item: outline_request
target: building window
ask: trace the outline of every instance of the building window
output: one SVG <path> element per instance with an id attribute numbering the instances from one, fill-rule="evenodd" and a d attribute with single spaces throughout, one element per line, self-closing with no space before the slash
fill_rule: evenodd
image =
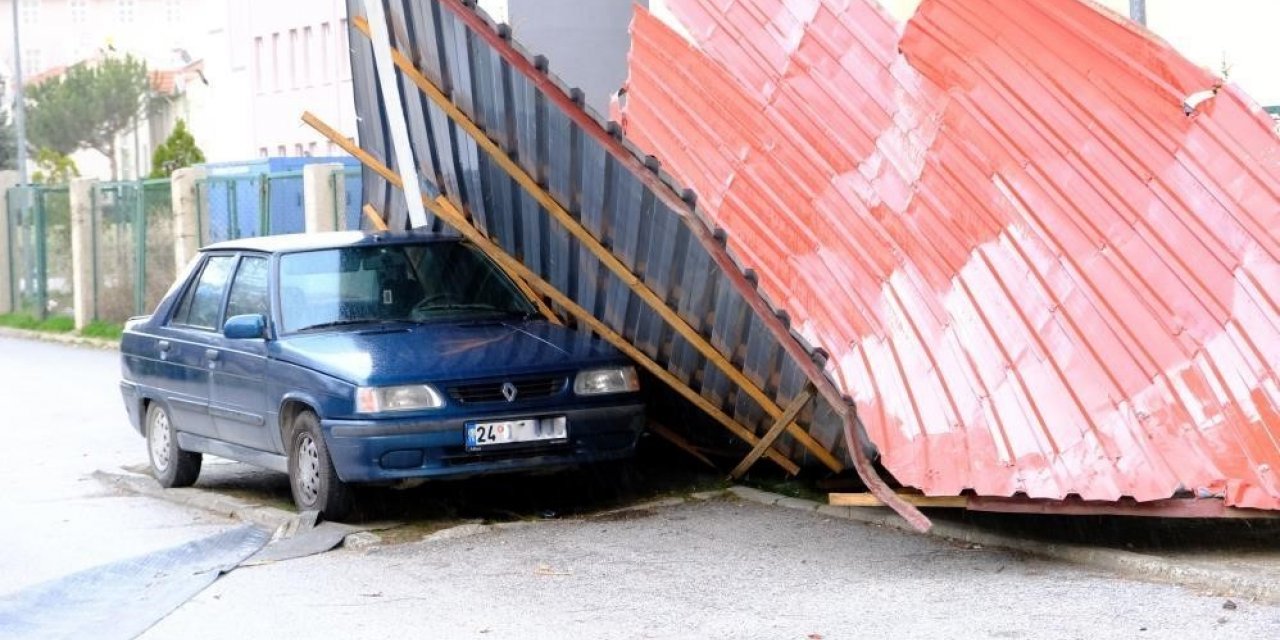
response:
<path id="1" fill-rule="evenodd" d="M 294 146 L 295 157 L 304 157 L 304 148 L 302 143 L 296 143 Z"/>
<path id="2" fill-rule="evenodd" d="M 272 90 L 277 92 L 280 88 L 279 65 L 279 47 L 280 33 L 272 33 L 271 48 L 272 80 Z"/>
<path id="3" fill-rule="evenodd" d="M 287 153 L 286 145 L 277 145 L 277 157 L 286 157 Z"/>
<path id="4" fill-rule="evenodd" d="M 262 36 L 254 37 L 253 55 L 252 66 L 253 64 L 254 84 L 255 92 L 259 94 L 263 93 L 264 89 L 263 84 L 262 69 L 263 41 Z"/>
<path id="5" fill-rule="evenodd" d="M 320 75 L 321 82 L 327 82 L 330 80 L 331 58 L 331 40 L 332 36 L 330 22 L 325 22 L 321 24 L 321 29 L 320 46 L 321 44 L 320 59 L 321 66 Z"/>
<path id="6" fill-rule="evenodd" d="M 40 49 L 31 48 L 24 50 L 23 55 L 22 66 L 29 76 L 37 74 L 44 70 Z"/>
<path id="7" fill-rule="evenodd" d="M 312 28 L 308 26 L 303 29 L 302 53 L 303 79 L 304 85 L 309 87 L 315 83 L 312 74 L 312 66 L 311 61 L 314 54 L 313 47 Z"/>
<path id="8" fill-rule="evenodd" d="M 134 19 L 134 0 L 117 0 L 117 16 L 120 23 L 132 23 Z"/>
<path id="9" fill-rule="evenodd" d="M 297 29 L 289 29 L 289 67 L 290 89 L 296 89 L 299 87 L 298 72 L 298 34 Z"/>
<path id="10" fill-rule="evenodd" d="M 269 153 L 269 149 L 266 147 L 259 147 L 259 157 L 264 158 L 268 157 Z"/>
<path id="11" fill-rule="evenodd" d="M 315 157 L 317 149 L 317 142 L 312 142 L 308 143 L 307 156 L 310 157 Z"/>
<path id="12" fill-rule="evenodd" d="M 338 63 L 341 70 L 341 79 L 345 80 L 350 77 L 350 53 L 348 39 L 348 34 L 347 21 L 344 17 L 340 22 L 339 34 L 338 35 L 340 44 L 338 53 L 340 58 Z"/>
<path id="13" fill-rule="evenodd" d="M 87 12 L 88 14 L 87 0 L 70 0 L 69 4 L 71 23 L 81 25 L 87 23 Z"/>
<path id="14" fill-rule="evenodd" d="M 165 0 L 165 11 L 166 21 L 171 24 L 179 22 L 181 17 L 180 13 L 179 0 Z"/>
<path id="15" fill-rule="evenodd" d="M 41 0 L 22 0 L 19 6 L 20 12 L 20 21 L 24 24 L 34 24 L 38 22 L 40 13 L 41 4 Z"/>

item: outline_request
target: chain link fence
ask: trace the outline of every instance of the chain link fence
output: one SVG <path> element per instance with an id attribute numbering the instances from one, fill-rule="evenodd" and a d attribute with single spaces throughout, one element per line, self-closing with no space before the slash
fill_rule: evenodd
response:
<path id="1" fill-rule="evenodd" d="M 97 182 L 90 191 L 88 249 L 92 264 L 91 319 L 114 323 L 152 311 L 176 278 L 171 183 L 166 179 L 131 182 Z M 40 318 L 73 313 L 70 192 L 66 186 L 31 186 L 13 187 L 4 194 L 7 214 L 0 223 L 8 225 L 11 304 L 14 312 Z M 202 229 L 200 245 L 237 238 L 305 231 L 303 175 L 300 170 L 211 177 L 197 181 L 197 228 Z M 334 228 L 360 229 L 362 184 L 360 168 L 350 168 L 332 173 L 327 186 L 332 192 Z"/>
<path id="2" fill-rule="evenodd" d="M 240 238 L 305 232 L 303 171 L 298 170 L 210 176 L 197 182 L 199 216 L 208 223 L 201 228 L 206 230 L 200 239 L 202 245 Z M 349 167 L 331 174 L 327 187 L 333 195 L 333 222 L 336 229 L 359 229 L 361 220 L 361 170 L 357 167 Z"/>
<path id="3" fill-rule="evenodd" d="M 10 302 L 14 312 L 44 318 L 50 315 L 64 315 L 72 313 L 72 284 L 69 193 L 66 187 L 23 186 L 10 189 L 5 195 L 8 214 L 4 223 L 8 225 L 10 265 Z"/>
<path id="4" fill-rule="evenodd" d="M 173 216 L 170 183 L 165 179 L 136 182 L 109 182 L 96 184 L 93 189 L 91 211 L 93 271 L 92 286 L 93 319 L 111 322 L 119 322 L 131 316 L 147 313 L 157 305 L 175 278 Z"/>

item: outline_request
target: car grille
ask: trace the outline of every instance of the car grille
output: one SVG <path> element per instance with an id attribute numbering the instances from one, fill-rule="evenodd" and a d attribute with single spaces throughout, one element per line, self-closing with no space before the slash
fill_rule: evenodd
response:
<path id="1" fill-rule="evenodd" d="M 517 392 L 513 402 L 550 397 L 562 391 L 567 381 L 566 376 L 549 376 L 514 380 L 464 384 L 448 387 L 448 394 L 454 401 L 464 404 L 503 403 L 508 402 L 502 391 L 503 384 L 509 382 L 515 387 Z"/>

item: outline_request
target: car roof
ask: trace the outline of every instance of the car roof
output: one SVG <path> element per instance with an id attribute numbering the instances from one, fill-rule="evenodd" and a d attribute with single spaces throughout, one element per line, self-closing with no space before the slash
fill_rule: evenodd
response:
<path id="1" fill-rule="evenodd" d="M 459 237 L 426 230 L 410 230 L 395 232 L 373 232 L 351 231 L 303 233 L 252 237 L 220 242 L 203 247 L 200 251 L 252 251 L 270 253 L 284 253 L 359 246 L 405 244 L 438 241 L 457 241 Z"/>

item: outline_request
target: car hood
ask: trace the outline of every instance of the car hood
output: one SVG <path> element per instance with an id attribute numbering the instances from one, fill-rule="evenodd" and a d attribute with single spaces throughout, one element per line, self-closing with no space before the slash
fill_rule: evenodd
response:
<path id="1" fill-rule="evenodd" d="M 612 347 L 592 336 L 541 321 L 522 322 L 491 322 L 437 323 L 405 326 L 393 325 L 288 336 L 273 343 L 277 358 L 362 386 L 381 386 L 416 382 L 459 380 L 531 374 L 539 372 L 574 370 L 582 367 L 623 361 L 622 356 Z"/>

